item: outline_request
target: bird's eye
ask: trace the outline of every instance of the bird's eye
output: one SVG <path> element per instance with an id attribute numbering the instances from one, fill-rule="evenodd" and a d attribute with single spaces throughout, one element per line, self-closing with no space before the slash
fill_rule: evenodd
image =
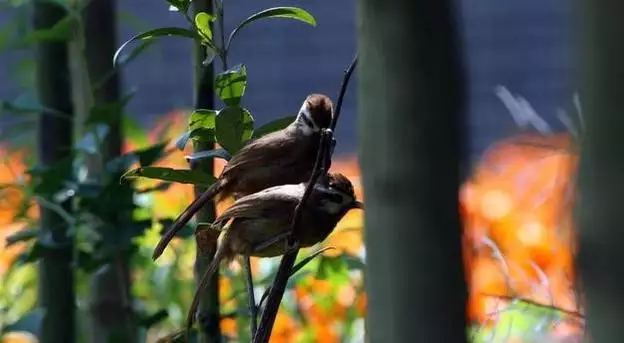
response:
<path id="1" fill-rule="evenodd" d="M 337 203 L 341 203 L 343 199 L 342 195 L 335 193 L 330 193 L 326 195 L 326 201 L 331 202 Z"/>
<path id="2" fill-rule="evenodd" d="M 309 119 L 307 115 L 306 116 L 303 112 L 301 113 L 300 114 L 301 118 L 307 126 L 312 127 L 314 127 L 314 125 L 310 119 Z"/>

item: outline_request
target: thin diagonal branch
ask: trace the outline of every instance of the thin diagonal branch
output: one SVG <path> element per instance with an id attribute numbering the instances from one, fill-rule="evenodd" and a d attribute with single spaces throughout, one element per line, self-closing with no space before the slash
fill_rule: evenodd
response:
<path id="1" fill-rule="evenodd" d="M 288 246 L 289 248 L 282 258 L 281 262 L 267 299 L 267 304 L 262 314 L 258 329 L 253 339 L 253 343 L 268 343 L 278 310 L 280 304 L 284 294 L 287 282 L 299 251 L 299 222 L 302 216 L 302 209 L 308 200 L 317 181 L 321 176 L 326 174 L 328 168 L 331 162 L 331 157 L 335 143 L 333 139 L 333 132 L 338 122 L 344 96 L 351 76 L 357 64 L 358 58 L 357 52 L 355 57 L 345 72 L 341 86 L 333 118 L 329 129 L 324 130 L 320 138 L 320 144 L 312 174 L 306 188 L 303 196 L 295 210 L 291 227 L 292 234 L 288 240 Z"/>

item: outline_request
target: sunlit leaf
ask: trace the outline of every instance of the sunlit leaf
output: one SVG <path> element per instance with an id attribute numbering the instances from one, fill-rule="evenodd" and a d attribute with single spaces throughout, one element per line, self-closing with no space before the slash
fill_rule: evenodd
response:
<path id="1" fill-rule="evenodd" d="M 143 167 L 135 169 L 129 171 L 122 176 L 122 180 L 126 179 L 141 178 L 147 178 L 179 183 L 209 186 L 213 183 L 215 179 L 213 175 L 208 174 L 198 170 L 185 170 L 162 167 Z"/>
<path id="2" fill-rule="evenodd" d="M 476 335 L 479 338 L 485 339 L 481 341 L 476 340 L 476 342 L 484 342 L 488 338 L 497 341 L 503 339 L 510 339 L 514 338 L 523 340 L 534 341 L 539 341 L 547 335 L 554 321 L 563 318 L 563 312 L 546 306 L 542 306 L 518 299 L 513 299 L 506 308 L 500 310 L 496 316 L 495 324 L 488 333 L 488 337 L 483 333 Z"/>
<path id="3" fill-rule="evenodd" d="M 149 139 L 147 134 L 141 126 L 137 120 L 129 116 L 122 116 L 122 126 L 124 135 L 126 138 L 126 140 L 138 146 L 144 146 L 149 144 Z"/>
<path id="4" fill-rule="evenodd" d="M 322 256 L 320 259 L 317 272 L 317 278 L 324 280 L 329 280 L 333 283 L 340 283 L 348 280 L 348 267 L 346 263 L 343 258 L 339 257 L 334 257 Z"/>
<path id="5" fill-rule="evenodd" d="M 300 8 L 294 7 L 277 7 L 273 8 L 270 8 L 254 14 L 243 21 L 234 29 L 230 35 L 226 46 L 228 50 L 234 37 L 239 33 L 242 28 L 252 23 L 261 19 L 272 18 L 283 18 L 301 21 L 312 26 L 316 26 L 316 20 L 310 13 Z"/>
<path id="6" fill-rule="evenodd" d="M 152 40 L 160 37 L 171 36 L 176 36 L 190 38 L 194 39 L 198 38 L 196 33 L 190 30 L 176 27 L 164 27 L 147 31 L 134 36 L 125 42 L 118 48 L 113 57 L 113 65 L 116 66 L 117 65 L 120 54 L 127 45 L 133 42 L 143 40 Z"/>
<path id="7" fill-rule="evenodd" d="M 210 143 L 214 142 L 215 138 L 215 132 L 216 118 L 217 112 L 212 110 L 199 109 L 194 111 L 191 115 L 189 122 L 189 138 L 198 143 Z"/>
<path id="8" fill-rule="evenodd" d="M 198 30 L 203 37 L 210 41 L 211 41 L 213 37 L 213 33 L 210 24 L 215 20 L 214 16 L 208 13 L 204 12 L 199 12 L 195 17 L 195 24 Z"/>
<path id="9" fill-rule="evenodd" d="M 267 134 L 284 129 L 293 122 L 296 118 L 296 116 L 290 116 L 288 117 L 280 118 L 272 121 L 254 130 L 254 138 L 259 138 Z"/>
<path id="10" fill-rule="evenodd" d="M 253 134 L 253 126 L 254 120 L 250 112 L 244 108 L 237 106 L 223 108 L 216 116 L 216 136 L 218 143 L 228 151 L 232 156 L 245 145 L 248 140 L 250 140 Z"/>
<path id="11" fill-rule="evenodd" d="M 244 95 L 247 83 L 247 74 L 245 65 L 239 64 L 222 73 L 218 74 L 215 79 L 215 90 L 220 99 L 224 101 L 228 105 L 232 106 L 239 105 L 242 96 Z"/>

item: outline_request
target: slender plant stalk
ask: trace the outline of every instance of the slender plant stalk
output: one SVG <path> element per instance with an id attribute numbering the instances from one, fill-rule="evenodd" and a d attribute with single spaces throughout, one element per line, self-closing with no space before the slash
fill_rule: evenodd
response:
<path id="1" fill-rule="evenodd" d="M 198 342 L 205 343 L 216 343 L 221 341 L 220 322 L 218 277 L 214 277 L 202 296 L 199 305 L 197 314 L 198 332 Z M 195 82 L 194 107 L 198 109 L 210 109 L 215 107 L 213 82 L 214 78 L 213 64 L 201 65 L 207 56 L 205 48 L 196 42 L 194 47 L 195 51 L 194 65 L 195 69 Z M 195 265 L 195 277 L 198 282 L 202 277 L 205 270 L 211 262 L 216 248 L 216 242 L 211 246 L 206 246 L 206 252 L 202 255 L 198 249 Z M 195 215 L 199 222 L 212 222 L 215 218 L 215 205 L 211 202 Z M 213 13 L 212 0 L 193 0 L 193 10 L 196 13 L 202 12 Z M 191 167 L 200 169 L 213 174 L 214 164 L 212 159 L 202 159 Z M 194 146 L 195 151 L 209 150 L 214 148 L 214 144 L 196 144 Z M 206 189 L 198 186 L 194 188 L 197 197 Z"/>
<path id="2" fill-rule="evenodd" d="M 43 343 L 75 343 L 75 298 L 74 273 L 71 266 L 73 253 L 73 240 L 67 235 L 68 223 L 56 212 L 45 207 L 41 207 L 40 221 L 41 235 L 50 249 L 45 250 L 39 265 L 39 304 L 46 312 L 39 341 Z M 73 110 L 71 100 L 71 89 L 69 72 L 68 49 L 66 42 L 39 42 L 36 49 L 36 78 L 38 99 L 44 107 L 68 115 L 69 119 L 59 117 L 47 112 L 42 113 L 39 120 L 38 145 L 39 160 L 46 165 L 51 165 L 68 157 L 72 144 L 72 128 Z M 34 28 L 38 30 L 49 29 L 65 17 L 67 13 L 63 8 L 52 2 L 34 1 Z M 72 213 L 72 204 L 68 201 L 60 205 L 66 212 Z M 63 170 L 64 173 L 70 174 L 70 170 Z"/>

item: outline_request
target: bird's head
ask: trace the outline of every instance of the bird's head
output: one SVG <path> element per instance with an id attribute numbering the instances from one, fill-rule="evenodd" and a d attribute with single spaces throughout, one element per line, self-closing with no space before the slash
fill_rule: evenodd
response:
<path id="1" fill-rule="evenodd" d="M 345 213 L 352 209 L 364 209 L 364 204 L 356 199 L 354 188 L 351 182 L 347 177 L 340 173 L 328 173 L 327 177 L 327 188 L 325 188 L 325 196 L 321 201 L 322 205 L 330 212 L 335 213 Z"/>
<path id="2" fill-rule="evenodd" d="M 309 135 L 320 132 L 322 129 L 329 128 L 333 115 L 333 103 L 328 96 L 321 94 L 311 94 L 304 101 L 298 114 L 295 122 L 297 126 L 304 134 Z"/>

